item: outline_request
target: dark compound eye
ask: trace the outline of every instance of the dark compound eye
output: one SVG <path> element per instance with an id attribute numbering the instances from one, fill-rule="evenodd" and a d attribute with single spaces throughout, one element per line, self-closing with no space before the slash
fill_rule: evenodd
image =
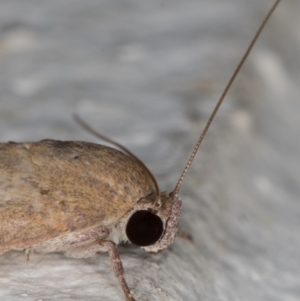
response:
<path id="1" fill-rule="evenodd" d="M 153 244 L 158 241 L 161 236 L 163 232 L 163 223 L 160 217 L 146 210 L 139 210 L 132 215 L 129 220 L 126 227 L 126 234 L 129 240 L 134 244 L 140 246 L 148 246 Z"/>

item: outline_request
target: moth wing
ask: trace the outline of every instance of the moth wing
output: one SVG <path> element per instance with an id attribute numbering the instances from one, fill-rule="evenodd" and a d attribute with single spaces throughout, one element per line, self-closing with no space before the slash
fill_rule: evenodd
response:
<path id="1" fill-rule="evenodd" d="M 156 195 L 154 183 L 149 179 L 149 174 L 132 158 L 114 149 L 100 145 L 82 142 L 66 142 L 51 140 L 43 140 L 38 142 L 28 143 L 11 143 L 0 144 L 0 253 L 13 249 L 23 249 L 70 232 L 101 226 L 108 227 L 119 221 L 138 201 L 151 194 Z"/>

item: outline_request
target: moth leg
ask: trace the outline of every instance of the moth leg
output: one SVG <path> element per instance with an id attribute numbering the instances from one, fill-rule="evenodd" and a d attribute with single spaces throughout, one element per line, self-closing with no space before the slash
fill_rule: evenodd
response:
<path id="1" fill-rule="evenodd" d="M 190 236 L 190 234 L 180 230 L 181 229 L 179 229 L 176 234 L 176 237 L 187 240 L 191 242 L 193 242 L 193 238 L 191 234 Z"/>
<path id="2" fill-rule="evenodd" d="M 135 301 L 135 300 L 132 296 L 124 277 L 124 271 L 122 263 L 117 250 L 116 245 L 114 242 L 110 241 L 101 242 L 101 244 L 105 246 L 109 254 L 110 259 L 112 268 L 117 279 L 118 279 L 121 286 L 126 297 L 126 301 Z"/>
<path id="3" fill-rule="evenodd" d="M 99 253 L 106 252 L 107 252 L 107 250 L 105 246 L 101 245 L 97 242 L 92 242 L 92 243 L 81 245 L 83 246 L 73 246 L 67 249 L 64 253 L 67 257 L 76 258 L 89 258 L 94 256 Z"/>
<path id="4" fill-rule="evenodd" d="M 98 242 L 103 241 L 107 238 L 109 234 L 109 230 L 104 227 L 98 227 L 94 229 L 89 229 L 83 232 L 72 232 L 43 242 L 38 244 L 31 247 L 30 250 L 40 253 L 60 252 L 64 252 L 68 257 L 79 258 L 86 258 L 91 257 L 95 255 L 100 252 L 105 252 L 107 251 L 103 246 L 101 247 Z"/>
<path id="5" fill-rule="evenodd" d="M 29 261 L 30 249 L 25 249 L 25 260 L 28 265 Z"/>

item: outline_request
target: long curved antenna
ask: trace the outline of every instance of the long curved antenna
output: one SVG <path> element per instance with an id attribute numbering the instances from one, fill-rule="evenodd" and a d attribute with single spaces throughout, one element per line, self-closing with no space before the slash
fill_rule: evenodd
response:
<path id="1" fill-rule="evenodd" d="M 200 136 L 199 140 L 197 142 L 182 174 L 178 181 L 174 190 L 169 195 L 177 195 L 179 191 L 183 181 L 190 167 L 199 148 L 203 139 L 205 136 L 213 120 L 223 101 L 227 93 L 244 63 L 246 60 L 253 47 L 262 31 L 273 12 L 281 0 L 277 0 L 272 7 L 266 16 L 263 21 L 251 42 L 236 69 L 233 74 L 224 90 L 213 111 L 203 131 Z"/>
<path id="2" fill-rule="evenodd" d="M 130 151 L 122 145 L 115 141 L 99 133 L 92 128 L 79 117 L 78 115 L 74 114 L 73 117 L 76 122 L 86 130 L 90 133 L 98 138 L 111 144 L 122 150 L 122 151 L 135 159 L 149 174 L 154 183 L 156 190 L 158 196 L 159 194 L 159 188 L 156 179 L 144 163 L 136 156 Z"/>

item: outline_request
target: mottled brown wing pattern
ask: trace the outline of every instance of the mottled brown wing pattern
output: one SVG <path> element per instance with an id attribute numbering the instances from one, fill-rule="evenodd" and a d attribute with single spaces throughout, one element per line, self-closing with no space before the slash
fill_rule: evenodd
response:
<path id="1" fill-rule="evenodd" d="M 114 149 L 105 146 L 83 142 L 66 142 L 51 140 L 43 140 L 38 142 L 28 143 L 11 143 L 0 144 L 0 253 L 11 249 L 24 248 L 60 235 L 70 232 L 98 226 L 108 226 L 117 221 L 136 204 L 138 200 L 155 191 L 155 185 L 149 181 L 149 175 L 134 159 Z"/>

